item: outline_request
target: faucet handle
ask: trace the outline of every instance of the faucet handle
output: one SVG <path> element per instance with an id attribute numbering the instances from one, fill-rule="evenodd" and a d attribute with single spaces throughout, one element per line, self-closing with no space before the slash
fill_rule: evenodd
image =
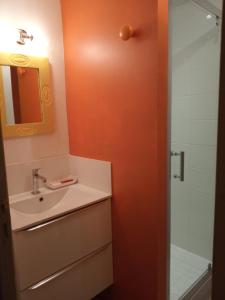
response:
<path id="1" fill-rule="evenodd" d="M 36 176 L 37 175 L 39 170 L 41 169 L 39 168 L 35 168 L 31 170 L 33 171 L 32 172 L 33 176 Z"/>

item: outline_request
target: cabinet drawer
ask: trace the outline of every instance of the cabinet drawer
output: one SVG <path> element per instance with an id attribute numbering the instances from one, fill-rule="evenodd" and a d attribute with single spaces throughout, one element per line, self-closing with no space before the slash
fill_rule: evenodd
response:
<path id="1" fill-rule="evenodd" d="M 109 198 L 108 200 L 98 203 L 70 214 L 65 217 L 60 218 L 48 223 L 44 226 L 35 227 L 30 230 L 26 230 L 14 233 L 13 237 L 18 287 L 19 290 L 23 290 L 37 282 L 38 282 L 68 265 L 111 242 L 111 202 Z"/>
<path id="2" fill-rule="evenodd" d="M 20 293 L 20 300 L 63 300 L 61 299 L 70 300 L 89 300 L 111 285 L 113 283 L 112 260 L 112 252 L 111 245 L 109 245 L 100 251 L 90 255 L 56 274 Z"/>

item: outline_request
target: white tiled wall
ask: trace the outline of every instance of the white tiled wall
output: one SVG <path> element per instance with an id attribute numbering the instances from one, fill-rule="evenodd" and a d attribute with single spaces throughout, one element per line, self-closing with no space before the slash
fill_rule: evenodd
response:
<path id="1" fill-rule="evenodd" d="M 69 175 L 74 175 L 78 177 L 78 183 L 109 193 L 113 192 L 112 191 L 111 182 L 111 164 L 110 162 L 69 155 L 61 155 L 63 156 L 58 156 L 46 158 L 38 160 L 28 161 L 23 163 L 19 163 L 7 164 L 6 168 L 7 174 L 7 183 L 8 187 L 9 195 L 12 195 L 25 192 L 32 190 L 32 168 L 40 168 L 40 174 L 46 177 L 48 181 L 56 180 L 62 178 L 66 177 Z M 41 181 L 39 185 L 42 185 Z"/>
<path id="2" fill-rule="evenodd" d="M 111 174 L 111 162 L 106 161 L 102 161 L 88 158 L 81 157 L 79 156 L 69 155 L 69 164 L 70 172 L 71 174 L 75 174 L 79 179 L 79 183 L 81 183 L 88 186 L 108 193 L 112 193 Z"/>
<path id="3" fill-rule="evenodd" d="M 67 120 L 66 103 L 65 86 L 64 63 L 64 56 L 62 26 L 60 0 L 41 1 L 39 0 L 19 0 L 9 0 L 5 1 L 0 1 L 0 34 L 7 28 L 23 28 L 34 35 L 34 43 L 28 44 L 19 48 L 9 46 L 18 44 L 9 42 L 12 37 L 7 39 L 4 43 L 0 42 L 0 51 L 34 55 L 43 55 L 37 50 L 42 50 L 42 46 L 41 39 L 45 38 L 47 42 L 45 54 L 49 59 L 52 78 L 52 85 L 54 105 L 54 116 L 55 120 L 54 127 L 54 131 L 50 134 L 39 135 L 28 137 L 21 137 L 8 139 L 4 139 L 4 143 L 6 164 L 20 163 L 24 163 L 49 157 L 65 155 L 69 152 Z M 36 54 L 32 52 L 36 50 Z"/>
<path id="4" fill-rule="evenodd" d="M 11 195 L 26 192 L 32 190 L 32 168 L 40 168 L 40 174 L 46 177 L 49 181 L 54 180 L 68 176 L 70 172 L 69 162 L 68 155 L 61 156 L 51 157 L 47 158 L 38 160 L 29 161 L 22 163 L 15 163 L 6 165 L 7 177 L 7 182 L 9 195 Z M 39 185 L 42 185 L 41 181 Z"/>
<path id="5" fill-rule="evenodd" d="M 185 180 L 183 184 L 176 179 L 171 178 L 171 217 L 172 243 L 178 246 L 210 260 L 212 256 L 215 181 L 216 161 L 217 126 L 220 47 L 220 28 L 216 27 L 214 19 L 207 20 L 205 12 L 195 6 L 189 1 L 180 1 L 173 9 L 172 42 L 172 107 L 172 141 L 171 150 L 176 151 L 185 151 Z M 179 172 L 179 157 L 172 157 L 172 175 Z"/>

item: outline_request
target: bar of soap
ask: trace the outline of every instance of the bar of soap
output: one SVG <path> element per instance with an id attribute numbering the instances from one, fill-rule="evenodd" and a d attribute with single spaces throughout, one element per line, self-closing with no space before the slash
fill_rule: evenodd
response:
<path id="1" fill-rule="evenodd" d="M 59 180 L 48 182 L 46 183 L 46 187 L 47 187 L 54 190 L 55 189 L 57 189 L 67 186 L 74 184 L 78 182 L 78 177 L 72 176 L 67 176 L 69 177 L 59 179 Z"/>

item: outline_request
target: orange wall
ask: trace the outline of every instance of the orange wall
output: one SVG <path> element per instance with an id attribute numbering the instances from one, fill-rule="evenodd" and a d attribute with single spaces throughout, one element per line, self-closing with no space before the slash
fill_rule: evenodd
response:
<path id="1" fill-rule="evenodd" d="M 21 118 L 20 103 L 19 86 L 18 80 L 17 67 L 10 66 L 11 78 L 12 87 L 13 105 L 14 113 L 15 123 L 17 124 L 21 123 Z"/>
<path id="2" fill-rule="evenodd" d="M 15 123 L 28 123 L 41 122 L 41 106 L 39 94 L 39 76 L 38 69 L 32 68 L 11 67 L 11 74 L 12 86 L 13 100 Z"/>
<path id="3" fill-rule="evenodd" d="M 37 69 L 33 68 L 17 68 L 18 79 L 19 89 L 20 101 L 21 123 L 26 123 L 41 122 L 41 107 L 39 93 L 39 74 Z"/>
<path id="4" fill-rule="evenodd" d="M 67 99 L 70 146 L 71 154 L 112 161 L 113 195 L 113 224 L 114 270 L 115 284 L 109 295 L 114 299 L 166 300 L 166 214 L 167 134 L 167 0 L 125 0 L 121 1 L 89 0 L 61 0 L 62 7 L 65 53 Z M 120 40 L 118 36 L 120 27 L 125 24 L 131 24 L 137 31 L 136 37 L 126 42 Z"/>

